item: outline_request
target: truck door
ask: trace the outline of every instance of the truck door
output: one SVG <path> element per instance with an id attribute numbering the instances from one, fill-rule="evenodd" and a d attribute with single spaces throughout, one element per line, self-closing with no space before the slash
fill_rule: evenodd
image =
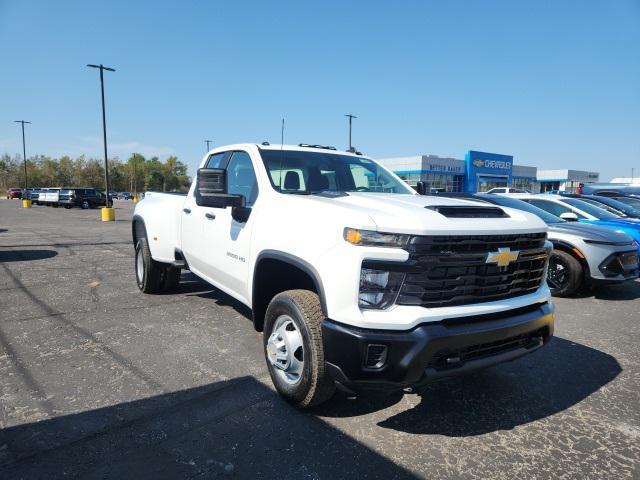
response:
<path id="1" fill-rule="evenodd" d="M 206 208 L 209 214 L 205 219 L 203 230 L 204 250 L 206 256 L 204 268 L 204 273 L 222 288 L 242 300 L 247 301 L 248 297 L 247 284 L 251 233 L 256 215 L 253 211 L 245 223 L 234 220 L 232 216 L 232 207 L 226 208 Z M 227 181 L 228 193 L 241 195 L 245 196 L 246 206 L 253 209 L 258 197 L 258 185 L 255 173 L 255 168 L 250 155 L 245 151 L 233 151 L 227 165 Z"/>
<path id="2" fill-rule="evenodd" d="M 215 217 L 217 211 L 222 210 L 197 205 L 194 195 L 196 182 L 194 181 L 186 200 L 181 213 L 181 245 L 182 251 L 190 267 L 198 274 L 209 277 L 207 263 L 210 259 L 211 254 L 208 250 L 212 247 L 205 241 L 204 234 L 204 227 L 211 221 L 210 217 Z M 222 152 L 211 155 L 205 164 L 205 168 L 224 168 L 231 152 Z"/>

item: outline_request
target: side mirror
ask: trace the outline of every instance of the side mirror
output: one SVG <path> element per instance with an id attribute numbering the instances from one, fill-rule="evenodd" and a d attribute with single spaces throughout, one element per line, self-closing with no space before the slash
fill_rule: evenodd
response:
<path id="1" fill-rule="evenodd" d="M 560 215 L 560 218 L 567 221 L 578 221 L 578 217 L 575 213 L 571 212 L 565 212 Z"/>
<path id="2" fill-rule="evenodd" d="M 415 188 L 416 192 L 421 195 L 426 195 L 427 191 L 426 182 L 422 181 L 418 181 Z"/>
<path id="3" fill-rule="evenodd" d="M 195 189 L 196 205 L 216 208 L 237 207 L 244 207 L 245 201 L 244 197 L 240 195 L 227 194 L 227 187 L 226 170 L 220 169 L 200 168 L 197 174 L 197 181 Z"/>

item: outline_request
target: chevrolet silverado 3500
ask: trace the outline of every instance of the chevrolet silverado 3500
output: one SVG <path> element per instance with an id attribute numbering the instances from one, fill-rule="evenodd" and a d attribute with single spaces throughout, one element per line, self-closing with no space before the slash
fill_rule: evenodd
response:
<path id="1" fill-rule="evenodd" d="M 278 393 L 294 404 L 306 408 L 330 399 L 336 387 L 351 393 L 369 389 L 399 390 L 516 359 L 543 346 L 553 336 L 553 306 L 545 278 L 551 245 L 546 239 L 546 226 L 538 217 L 522 211 L 463 200 L 418 195 L 398 177 L 368 157 L 313 145 L 240 144 L 217 148 L 207 153 L 187 196 L 150 192 L 136 207 L 132 225 L 137 285 L 143 293 L 169 292 L 178 286 L 181 269 L 186 269 L 251 308 L 254 328 L 262 332 L 266 365 Z"/>

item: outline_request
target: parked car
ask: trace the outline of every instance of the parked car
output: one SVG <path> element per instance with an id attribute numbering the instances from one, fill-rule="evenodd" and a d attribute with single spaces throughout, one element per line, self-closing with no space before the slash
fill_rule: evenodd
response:
<path id="1" fill-rule="evenodd" d="M 511 187 L 496 187 L 491 189 L 486 192 L 488 194 L 529 194 L 532 193 L 524 189 L 515 188 Z"/>
<path id="2" fill-rule="evenodd" d="M 625 184 L 603 183 L 599 183 L 595 184 L 582 184 L 580 193 L 585 194 L 604 195 L 608 196 L 629 195 L 631 194 L 636 195 L 640 195 L 640 185 L 636 184 Z"/>
<path id="3" fill-rule="evenodd" d="M 29 198 L 32 202 L 33 204 L 37 204 L 39 196 L 40 189 L 38 188 L 32 188 L 34 189 L 29 189 Z"/>
<path id="4" fill-rule="evenodd" d="M 606 210 L 621 217 L 636 218 L 640 218 L 640 211 L 629 205 L 619 201 L 616 198 L 612 197 L 597 195 L 566 194 L 562 196 L 582 199 L 581 200 Z"/>
<path id="5" fill-rule="evenodd" d="M 124 200 L 132 200 L 133 198 L 132 194 L 129 192 L 121 192 L 118 197 L 119 199 Z"/>
<path id="6" fill-rule="evenodd" d="M 569 222 L 547 212 L 531 204 L 518 199 L 497 195 L 476 194 L 474 198 L 502 206 L 530 212 L 540 217 L 549 226 L 548 237 L 554 247 L 549 264 L 547 279 L 552 294 L 559 296 L 571 296 L 578 292 L 583 286 L 619 283 L 638 278 L 639 271 L 637 243 L 628 235 L 609 228 L 575 222 Z"/>
<path id="7" fill-rule="evenodd" d="M 83 209 L 95 208 L 102 206 L 106 206 L 105 194 L 93 188 L 88 188 L 67 188 L 61 189 L 60 194 L 59 203 L 66 208 L 79 207 Z M 111 195 L 110 197 L 111 201 L 109 202 L 110 206 L 113 204 Z"/>
<path id="8" fill-rule="evenodd" d="M 42 188 L 39 193 L 38 200 L 38 204 L 47 206 L 58 207 L 60 188 Z"/>
<path id="9" fill-rule="evenodd" d="M 6 198 L 9 199 L 21 199 L 22 197 L 22 189 L 18 188 L 11 188 L 6 191 Z"/>
<path id="10" fill-rule="evenodd" d="M 552 244 L 546 240 L 547 225 L 536 215 L 503 207 L 417 194 L 393 173 L 371 159 L 358 154 L 309 145 L 293 146 L 242 144 L 214 149 L 204 157 L 188 195 L 148 192 L 136 206 L 132 226 L 137 287 L 146 294 L 175 290 L 183 267 L 251 308 L 254 328 L 263 332 L 265 363 L 278 393 L 300 408 L 314 406 L 330 398 L 337 386 L 349 392 L 371 389 L 397 391 L 443 377 L 462 374 L 522 356 L 545 346 L 553 332 L 553 303 L 544 277 Z"/>
<path id="11" fill-rule="evenodd" d="M 630 195 L 626 196 L 614 196 L 608 197 L 614 199 L 620 202 L 630 206 L 640 211 L 640 197 L 632 196 L 633 195 Z"/>
<path id="12" fill-rule="evenodd" d="M 571 221 L 578 221 L 602 226 L 626 233 L 634 239 L 638 245 L 640 252 L 640 222 L 636 220 L 623 218 L 609 212 L 598 207 L 583 201 L 578 198 L 570 198 L 558 195 L 531 195 L 522 197 L 521 199 L 563 219 Z"/>

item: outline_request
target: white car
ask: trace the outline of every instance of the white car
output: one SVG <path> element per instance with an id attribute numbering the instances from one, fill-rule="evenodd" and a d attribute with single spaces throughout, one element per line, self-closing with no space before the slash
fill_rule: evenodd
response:
<path id="1" fill-rule="evenodd" d="M 522 211 L 466 201 L 418 195 L 398 177 L 368 157 L 319 146 L 237 144 L 213 149 L 205 157 L 187 196 L 149 192 L 136 207 L 132 225 L 137 285 L 143 293 L 167 292 L 177 287 L 181 268 L 188 270 L 251 308 L 255 330 L 263 332 L 266 364 L 277 391 L 295 405 L 308 408 L 330 398 L 336 387 L 352 392 L 369 389 L 400 390 L 446 376 L 461 374 L 514 359 L 543 347 L 553 334 L 553 305 L 545 277 L 551 245 L 546 239 L 546 225 L 536 216 Z"/>
<path id="2" fill-rule="evenodd" d="M 515 188 L 509 187 L 496 187 L 491 189 L 484 193 L 493 194 L 530 194 L 532 193 L 524 189 Z"/>

